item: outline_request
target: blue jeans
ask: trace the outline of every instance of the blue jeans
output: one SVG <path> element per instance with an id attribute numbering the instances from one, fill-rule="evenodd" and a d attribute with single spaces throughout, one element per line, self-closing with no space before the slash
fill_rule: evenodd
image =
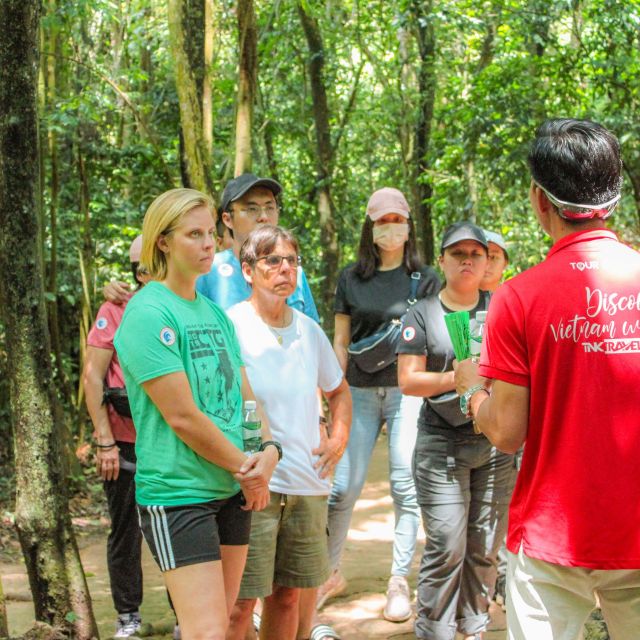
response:
<path id="1" fill-rule="evenodd" d="M 389 476 L 395 516 L 392 575 L 405 576 L 409 573 L 415 548 L 420 516 L 412 473 L 412 459 L 417 433 L 417 421 L 422 399 L 417 397 L 403 396 L 398 387 L 381 387 L 365 388 L 351 387 L 353 406 L 353 418 L 348 445 L 342 458 L 336 467 L 331 493 L 329 499 L 329 552 L 331 565 L 334 570 L 338 566 L 348 532 L 354 506 L 361 493 L 366 477 L 374 446 L 383 424 L 387 423 L 389 447 Z"/>

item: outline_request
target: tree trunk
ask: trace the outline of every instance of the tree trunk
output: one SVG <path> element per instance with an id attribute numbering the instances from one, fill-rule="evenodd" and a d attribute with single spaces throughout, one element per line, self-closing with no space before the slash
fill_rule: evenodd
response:
<path id="1" fill-rule="evenodd" d="M 82 218 L 82 238 L 81 247 L 78 252 L 82 287 L 81 308 L 80 306 L 78 340 L 80 365 L 84 367 L 87 341 L 92 319 L 94 315 L 93 301 L 96 296 L 95 288 L 94 269 L 95 258 L 91 233 L 91 222 L 89 206 L 90 196 L 89 179 L 83 154 L 83 141 L 82 134 L 78 131 L 77 165 L 80 188 L 78 208 Z M 84 385 L 79 377 L 76 397 L 78 433 L 78 443 L 85 442 L 87 413 L 84 401 Z"/>
<path id="2" fill-rule="evenodd" d="M 239 44 L 239 67 L 235 146 L 235 177 L 252 169 L 252 130 L 258 61 L 257 56 L 257 36 L 256 21 L 253 0 L 237 0 L 237 13 Z"/>
<path id="3" fill-rule="evenodd" d="M 640 224 L 640 170 L 636 171 L 636 167 L 631 164 L 625 164 L 625 171 L 631 182 L 634 196 L 634 200 L 636 209 L 636 213 L 639 226 Z"/>
<path id="4" fill-rule="evenodd" d="M 213 124 L 212 101 L 213 63 L 213 51 L 214 39 L 216 31 L 215 24 L 215 18 L 216 14 L 213 0 L 204 0 L 204 72 L 202 94 L 202 104 L 203 136 L 206 154 L 208 158 L 212 158 L 213 144 Z"/>
<path id="5" fill-rule="evenodd" d="M 0 118 L 0 305 L 6 332 L 6 344 L 9 367 L 10 405 L 13 429 L 16 481 L 16 525 L 29 577 L 37 620 L 67 629 L 73 637 L 83 639 L 98 635 L 90 600 L 74 538 L 68 510 L 63 449 L 60 435 L 61 413 L 53 389 L 49 337 L 46 326 L 44 291 L 40 244 L 42 230 L 39 223 L 37 190 L 39 182 L 37 94 L 39 0 L 4 0 L 0 5 Z"/>
<path id="6" fill-rule="evenodd" d="M 8 625 L 8 621 L 6 607 L 6 603 L 2 584 L 1 575 L 0 578 L 0 638 L 9 637 Z"/>
<path id="7" fill-rule="evenodd" d="M 418 195 L 414 186 L 415 178 L 414 161 L 415 129 L 411 115 L 413 111 L 413 106 L 408 98 L 416 86 L 417 81 L 414 63 L 409 54 L 410 45 L 409 40 L 411 34 L 403 24 L 398 30 L 399 54 L 402 65 L 398 81 L 397 93 L 400 100 L 400 117 L 397 126 L 398 137 L 401 149 L 403 168 L 403 176 L 405 183 L 412 184 L 411 192 L 412 205 L 411 210 L 418 212 Z"/>
<path id="8" fill-rule="evenodd" d="M 72 385 L 67 376 L 63 365 L 60 333 L 58 298 L 58 226 L 57 222 L 60 185 L 59 180 L 58 149 L 57 134 L 52 128 L 46 135 L 50 166 L 49 199 L 49 234 L 50 242 L 48 275 L 46 289 L 50 296 L 47 309 L 48 315 L 48 322 L 55 364 L 56 374 L 59 383 L 61 394 L 68 406 L 73 406 L 74 401 L 72 389 Z M 60 52 L 58 33 L 58 27 L 54 21 L 49 27 L 48 40 L 48 50 L 51 55 L 46 56 L 44 63 L 46 70 L 46 103 L 50 109 L 54 109 L 57 95 L 57 63 Z M 48 11 L 51 16 L 56 15 L 57 5 L 56 0 L 48 0 Z"/>
<path id="9" fill-rule="evenodd" d="M 482 132 L 483 126 L 482 119 L 477 115 L 467 129 L 465 143 L 464 166 L 468 189 L 469 203 L 466 217 L 473 222 L 477 222 L 479 194 L 475 165 L 478 145 Z M 496 16 L 489 16 L 486 25 L 486 31 L 479 60 L 472 70 L 472 79 L 466 92 L 468 96 L 473 96 L 472 88 L 477 79 L 484 70 L 493 60 L 495 40 L 498 20 Z"/>
<path id="10" fill-rule="evenodd" d="M 193 65 L 188 47 L 193 48 L 194 44 L 193 34 L 189 31 L 182 0 L 168 0 L 168 15 L 171 52 L 175 62 L 176 85 L 180 107 L 181 132 L 184 145 L 184 166 L 183 181 L 185 185 L 207 193 L 213 193 L 210 171 L 210 158 L 207 153 L 203 132 L 203 124 L 201 106 L 201 93 L 198 89 L 197 76 L 201 74 Z M 199 28 L 203 29 L 203 22 Z"/>
<path id="11" fill-rule="evenodd" d="M 431 264 L 434 259 L 434 241 L 431 206 L 432 186 L 428 172 L 429 164 L 428 154 L 429 150 L 436 89 L 435 56 L 436 39 L 432 20 L 433 0 L 423 1 L 415 0 L 413 8 L 419 55 L 418 76 L 419 102 L 419 112 L 416 124 L 414 166 L 415 174 L 414 183 L 415 195 L 418 209 L 416 219 L 420 243 L 426 263 Z"/>
<path id="12" fill-rule="evenodd" d="M 524 25 L 526 41 L 530 56 L 530 62 L 529 66 L 531 78 L 540 83 L 541 91 L 537 92 L 529 104 L 529 119 L 539 124 L 547 117 L 544 95 L 544 91 L 546 83 L 546 74 L 541 67 L 541 60 L 545 54 L 550 35 L 551 26 L 557 18 L 557 10 L 554 5 L 550 4 L 545 0 L 530 0 L 527 13 L 528 19 Z M 526 120 L 527 114 L 522 114 L 523 120 Z"/>
<path id="13" fill-rule="evenodd" d="M 319 26 L 315 18 L 306 12 L 305 5 L 301 1 L 298 5 L 298 10 L 309 49 L 308 67 L 313 105 L 316 143 L 316 161 L 317 171 L 316 186 L 321 242 L 323 249 L 323 268 L 325 275 L 322 287 L 322 307 L 325 314 L 331 310 L 337 281 L 339 254 L 335 220 L 335 208 L 331 195 L 332 164 L 334 151 L 330 134 L 330 117 L 323 71 L 324 61 L 324 47 Z"/>

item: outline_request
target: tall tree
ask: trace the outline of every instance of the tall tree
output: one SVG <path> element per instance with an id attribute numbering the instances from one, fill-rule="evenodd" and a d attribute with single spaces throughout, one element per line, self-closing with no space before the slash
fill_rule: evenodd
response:
<path id="1" fill-rule="evenodd" d="M 10 386 L 10 405 L 13 429 L 16 478 L 16 525 L 29 577 L 37 619 L 52 625 L 69 628 L 74 637 L 83 639 L 98 635 L 90 599 L 72 530 L 67 501 L 64 461 L 60 436 L 61 415 L 54 390 L 45 307 L 40 238 L 42 233 L 38 209 L 39 170 L 38 149 L 37 76 L 39 57 L 39 23 L 41 4 L 39 0 L 4 0 L 0 5 L 0 168 L 0 306 L 6 331 Z"/>
<path id="2" fill-rule="evenodd" d="M 50 167 L 49 194 L 49 234 L 50 238 L 49 267 L 46 289 L 50 296 L 48 304 L 48 322 L 56 368 L 56 376 L 60 384 L 62 397 L 71 405 L 73 399 L 73 389 L 64 369 L 59 318 L 58 281 L 58 213 L 60 188 L 58 154 L 58 138 L 56 130 L 52 128 L 47 131 L 47 139 L 46 150 L 48 151 Z M 58 26 L 53 20 L 45 36 L 48 50 L 47 54 L 41 62 L 45 75 L 46 92 L 43 98 L 49 109 L 55 109 L 57 94 L 57 67 L 60 56 Z M 55 15 L 57 7 L 57 0 L 48 0 L 48 11 L 51 15 Z M 44 156 L 45 149 L 40 149 Z"/>
<path id="3" fill-rule="evenodd" d="M 204 29 L 203 60 L 204 68 L 202 94 L 202 104 L 203 136 L 207 157 L 210 158 L 213 150 L 213 122 L 212 99 L 212 88 L 214 40 L 216 32 L 215 11 L 215 7 L 214 0 L 204 0 Z"/>
<path id="4" fill-rule="evenodd" d="M 339 257 L 335 218 L 335 207 L 331 193 L 331 184 L 333 167 L 334 149 L 331 138 L 330 115 L 323 69 L 325 61 L 325 54 L 322 36 L 317 19 L 310 13 L 303 2 L 299 2 L 297 7 L 309 50 L 309 54 L 307 63 L 312 97 L 316 147 L 316 191 L 325 278 L 322 287 L 323 310 L 330 310 L 337 282 Z"/>
<path id="5" fill-rule="evenodd" d="M 433 192 L 431 180 L 428 172 L 429 166 L 429 153 L 437 83 L 435 66 L 436 42 L 432 0 L 414 0 L 412 7 L 419 56 L 417 73 L 419 99 L 418 114 L 415 129 L 414 166 L 415 173 L 413 182 L 414 198 L 418 208 L 417 223 L 420 242 L 426 262 L 430 265 L 434 258 L 434 239 L 430 200 Z"/>
<path id="6" fill-rule="evenodd" d="M 476 173 L 476 161 L 478 144 L 484 128 L 486 119 L 478 113 L 468 128 L 465 142 L 464 163 L 469 199 L 468 213 L 465 217 L 475 222 L 477 221 L 479 196 L 478 191 L 478 183 Z M 475 97 L 473 89 L 476 81 L 491 62 L 493 57 L 498 20 L 495 15 L 489 14 L 486 19 L 485 26 L 486 30 L 483 39 L 479 59 L 466 75 L 469 79 L 465 94 L 470 94 L 471 101 Z"/>
<path id="7" fill-rule="evenodd" d="M 181 0 L 168 0 L 168 18 L 171 50 L 175 64 L 176 86 L 179 100 L 181 131 L 184 147 L 185 170 L 182 175 L 185 185 L 207 193 L 213 193 L 213 186 L 211 178 L 211 160 L 204 133 L 201 103 L 202 95 L 201 87 L 204 74 L 204 66 L 194 64 L 194 48 L 198 42 L 203 42 L 204 26 L 204 5 L 200 3 L 186 3 Z M 202 18 L 197 29 L 193 27 L 194 13 Z M 195 33 L 200 34 L 199 38 L 194 37 Z"/>
<path id="8" fill-rule="evenodd" d="M 8 621 L 6 608 L 5 599 L 1 578 L 0 579 L 0 637 L 8 637 L 9 633 L 8 628 Z"/>
<path id="9" fill-rule="evenodd" d="M 257 53 L 257 34 L 255 13 L 253 0 L 238 0 L 237 7 L 239 64 L 238 79 L 238 92 L 236 110 L 235 148 L 235 176 L 251 170 L 252 164 L 252 133 L 253 117 L 256 89 L 256 81 L 258 64 Z"/>

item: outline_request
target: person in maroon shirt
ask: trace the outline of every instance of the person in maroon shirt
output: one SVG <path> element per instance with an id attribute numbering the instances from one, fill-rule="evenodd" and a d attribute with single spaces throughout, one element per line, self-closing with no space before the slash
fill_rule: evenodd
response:
<path id="1" fill-rule="evenodd" d="M 83 378 L 87 406 L 94 428 L 97 470 L 103 480 L 111 522 L 107 546 L 107 562 L 114 605 L 118 614 L 114 638 L 121 638 L 136 634 L 141 625 L 139 609 L 142 599 L 141 535 L 135 501 L 135 447 L 136 431 L 130 415 L 121 415 L 104 397 L 104 387 L 125 390 L 124 378 L 113 343 L 114 335 L 121 321 L 126 306 L 105 302 L 100 308 L 88 336 Z M 139 288 L 149 281 L 148 271 L 139 265 L 142 237 L 138 236 L 131 244 L 129 254 L 133 275 Z"/>
<path id="2" fill-rule="evenodd" d="M 622 165 L 618 140 L 602 126 L 586 120 L 554 119 L 541 124 L 529 155 L 531 175 L 530 200 L 538 221 L 555 243 L 544 262 L 505 282 L 494 295 L 488 316 L 479 367 L 469 359 L 457 364 L 456 389 L 478 428 L 501 450 L 514 453 L 526 440 L 522 465 L 509 510 L 507 594 L 507 619 L 509 640 L 572 640 L 579 637 L 585 620 L 598 601 L 613 639 L 636 638 L 640 627 L 640 485 L 637 468 L 640 457 L 640 413 L 637 407 L 637 384 L 640 377 L 640 254 L 621 243 L 605 224 L 620 199 Z"/>

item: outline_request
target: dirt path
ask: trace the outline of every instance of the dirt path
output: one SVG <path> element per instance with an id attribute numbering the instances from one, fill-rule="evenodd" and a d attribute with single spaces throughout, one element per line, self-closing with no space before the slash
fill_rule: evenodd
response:
<path id="1" fill-rule="evenodd" d="M 381 618 L 390 563 L 393 525 L 393 509 L 389 493 L 387 465 L 387 441 L 383 436 L 376 447 L 367 485 L 357 505 L 344 554 L 343 571 L 349 582 L 346 592 L 329 603 L 323 610 L 321 618 L 334 626 L 344 640 L 391 639 L 397 640 L 414 638 L 412 620 L 399 624 L 390 623 Z M 93 600 L 95 613 L 102 638 L 108 638 L 113 631 L 114 618 L 105 559 L 105 541 L 101 540 L 88 545 L 80 552 Z M 11 635 L 19 635 L 25 632 L 33 620 L 33 608 L 30 601 L 27 578 L 22 565 L 4 565 L 0 566 L 5 593 L 8 597 L 8 614 Z M 143 620 L 152 621 L 156 629 L 170 634 L 173 624 L 160 573 L 145 546 L 144 561 L 145 598 L 141 610 Z M 421 533 L 409 582 L 413 590 L 420 556 L 425 536 Z M 506 634 L 502 629 L 486 633 L 486 640 L 504 640 Z M 504 629 L 504 617 L 500 610 L 495 612 L 495 626 Z"/>

